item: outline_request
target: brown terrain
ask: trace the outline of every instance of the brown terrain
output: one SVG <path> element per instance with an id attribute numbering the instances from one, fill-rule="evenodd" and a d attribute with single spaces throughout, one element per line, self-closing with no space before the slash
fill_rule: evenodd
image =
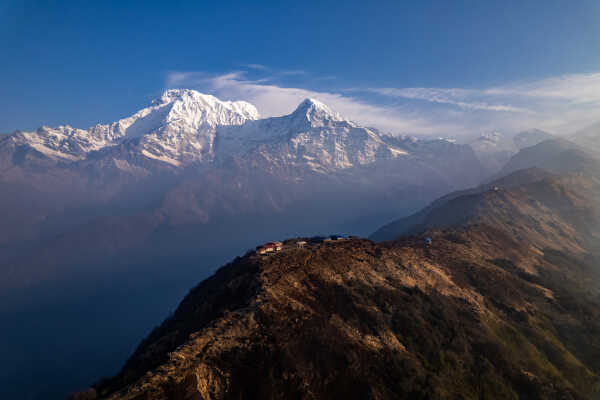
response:
<path id="1" fill-rule="evenodd" d="M 239 257 L 191 290 L 174 313 L 142 342 L 117 376 L 104 380 L 73 398 L 142 399 L 391 399 L 600 399 L 600 180 L 582 171 L 559 175 L 530 170 L 504 179 L 504 186 L 459 194 L 430 208 L 413 234 L 379 243 L 359 238 L 297 246 L 294 240 L 286 241 L 283 250 L 269 255 L 248 254 Z M 425 244 L 426 236 L 432 237 L 432 245 Z"/>

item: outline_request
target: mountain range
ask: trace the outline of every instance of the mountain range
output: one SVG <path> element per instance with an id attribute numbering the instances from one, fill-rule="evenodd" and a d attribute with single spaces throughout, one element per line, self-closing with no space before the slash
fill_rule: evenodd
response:
<path id="1" fill-rule="evenodd" d="M 3 138 L 2 143 L 3 177 L 10 178 L 10 167 L 34 168 L 35 161 L 48 165 L 79 167 L 103 160 L 114 162 L 114 167 L 138 176 L 142 172 L 138 168 L 150 169 L 164 167 L 183 167 L 193 164 L 222 163 L 232 157 L 262 157 L 299 168 L 308 168 L 316 172 L 327 172 L 370 164 L 382 159 L 414 156 L 400 146 L 403 142 L 391 142 L 389 137 L 372 128 L 363 127 L 344 118 L 315 99 L 305 99 L 293 113 L 282 117 L 260 119 L 255 107 L 243 101 L 225 102 L 192 90 L 169 90 L 147 107 L 128 117 L 107 125 L 98 124 L 86 130 L 63 126 L 55 128 L 43 126 L 35 132 L 16 132 Z M 414 143 L 419 141 L 413 138 L 405 138 L 405 143 Z"/>

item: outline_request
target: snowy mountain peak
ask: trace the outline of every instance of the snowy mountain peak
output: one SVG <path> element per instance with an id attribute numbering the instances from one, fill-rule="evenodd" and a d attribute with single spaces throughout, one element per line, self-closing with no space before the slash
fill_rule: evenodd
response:
<path id="1" fill-rule="evenodd" d="M 220 124 L 228 124 L 231 122 L 225 114 L 234 114 L 234 118 L 241 117 L 241 123 L 248 119 L 259 119 L 259 114 L 256 108 L 250 103 L 243 101 L 222 101 L 212 95 L 204 94 L 195 90 L 187 89 L 169 89 L 164 92 L 161 97 L 153 102 L 153 106 L 172 105 L 175 112 L 182 111 L 192 115 L 192 117 L 206 117 L 208 123 L 215 125 Z M 225 116 L 225 121 L 222 120 Z"/>
<path id="2" fill-rule="evenodd" d="M 306 112 L 309 110 L 321 110 L 330 113 L 332 113 L 328 106 L 327 106 L 323 103 L 313 98 L 307 98 L 301 102 L 297 108 L 296 112 Z"/>
<path id="3" fill-rule="evenodd" d="M 219 101 L 216 97 L 199 92 L 194 90 L 188 89 L 167 89 L 162 93 L 161 97 L 155 100 L 155 103 L 159 104 L 170 103 L 174 101 L 180 100 L 184 101 L 187 99 L 205 99 L 207 101 L 215 103 Z"/>
<path id="4" fill-rule="evenodd" d="M 222 101 L 211 95 L 204 94 L 194 90 L 186 89 L 171 89 L 164 92 L 162 96 L 153 102 L 152 106 L 140 111 L 128 119 L 125 125 L 130 124 L 126 129 L 127 137 L 141 137 L 139 144 L 140 152 L 146 157 L 165 162 L 176 166 L 186 162 L 209 160 L 214 157 L 214 144 L 216 136 L 216 130 L 217 126 L 241 125 L 250 120 L 255 120 L 259 118 L 259 113 L 253 105 L 244 101 Z M 119 121 L 119 125 L 124 125 L 123 121 Z"/>
<path id="5" fill-rule="evenodd" d="M 313 126 L 322 126 L 327 125 L 332 122 L 340 121 L 344 120 L 340 114 L 332 111 L 328 106 L 315 99 L 308 98 L 299 104 L 299 105 L 291 115 L 292 119 L 307 121 Z"/>

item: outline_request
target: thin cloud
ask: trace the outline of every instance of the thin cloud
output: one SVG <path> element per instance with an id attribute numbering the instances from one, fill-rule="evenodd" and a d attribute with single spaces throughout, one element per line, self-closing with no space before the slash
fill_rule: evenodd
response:
<path id="1" fill-rule="evenodd" d="M 559 134 L 569 134 L 600 120 L 600 73 L 589 74 L 573 74 L 528 81 L 517 82 L 495 87 L 477 89 L 455 88 L 383 88 L 351 89 L 351 91 L 360 91 L 373 93 L 390 98 L 420 101 L 457 108 L 457 117 L 463 118 L 466 132 L 479 125 L 480 130 L 488 129 L 493 130 L 499 129 L 512 132 L 535 127 L 555 132 Z"/>
<path id="2" fill-rule="evenodd" d="M 458 107 L 466 109 L 494 111 L 509 112 L 533 113 L 533 111 L 522 108 L 504 104 L 492 104 L 480 101 L 467 101 L 466 99 L 477 94 L 477 92 L 472 90 L 455 88 L 451 89 L 431 88 L 369 88 L 364 90 L 370 92 L 392 97 L 399 97 L 407 99 L 422 100 L 436 103 L 454 105 Z"/>
<path id="3" fill-rule="evenodd" d="M 576 74 L 560 76 L 532 82 L 524 82 L 503 87 L 489 89 L 485 92 L 490 95 L 518 96 L 536 98 L 560 100 L 567 100 L 576 104 L 591 103 L 596 103 L 600 102 L 600 73 L 592 73 L 588 74 Z"/>
<path id="4" fill-rule="evenodd" d="M 246 67 L 252 69 L 262 71 L 267 71 L 270 69 L 266 66 L 261 64 L 245 64 Z"/>
<path id="5" fill-rule="evenodd" d="M 302 70 L 285 70 L 280 72 L 280 75 L 286 76 L 303 75 L 307 75 L 307 72 Z"/>

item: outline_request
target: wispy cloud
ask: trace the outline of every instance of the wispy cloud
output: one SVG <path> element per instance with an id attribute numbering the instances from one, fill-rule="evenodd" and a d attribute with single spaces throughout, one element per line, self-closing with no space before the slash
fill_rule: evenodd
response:
<path id="1" fill-rule="evenodd" d="M 221 98 L 231 100 L 245 100 L 255 104 L 263 116 L 275 116 L 290 113 L 305 97 L 317 98 L 350 119 L 394 133 L 459 136 L 476 134 L 487 131 L 500 130 L 508 133 L 536 127 L 560 134 L 570 133 L 600 120 L 600 73 L 568 75 L 544 79 L 510 83 L 501 86 L 478 88 L 401 88 L 387 87 L 353 88 L 331 91 L 321 91 L 284 84 L 285 71 L 275 71 L 264 66 L 264 76 L 250 79 L 246 70 L 211 76 L 202 72 L 172 72 L 167 76 L 166 87 L 189 87 L 212 93 Z M 318 78 L 309 77 L 312 82 L 317 82 Z M 302 70 L 297 75 L 308 75 Z M 291 70 L 286 75 L 294 75 Z"/>
<path id="2" fill-rule="evenodd" d="M 267 71 L 270 69 L 264 65 L 260 64 L 244 64 L 244 66 L 249 68 L 252 69 L 262 71 Z"/>
<path id="3" fill-rule="evenodd" d="M 301 75 L 306 75 L 307 73 L 306 71 L 302 70 L 285 70 L 280 72 L 280 74 L 284 76 Z"/>
<path id="4" fill-rule="evenodd" d="M 587 74 L 572 74 L 536 80 L 516 82 L 494 87 L 477 89 L 453 88 L 449 89 L 435 88 L 370 88 L 361 90 L 389 97 L 416 100 L 453 106 L 464 111 L 456 114 L 465 117 L 465 127 L 470 126 L 475 121 L 482 123 L 481 127 L 488 126 L 497 129 L 506 129 L 514 131 L 531 127 L 537 127 L 561 134 L 568 134 L 600 120 L 600 73 L 591 73 Z M 467 113 L 468 109 L 474 112 Z"/>
<path id="5" fill-rule="evenodd" d="M 577 74 L 567 75 L 529 82 L 523 82 L 490 89 L 484 92 L 490 95 L 517 96 L 551 100 L 568 100 L 571 104 L 600 103 L 600 73 L 591 73 L 589 74 Z"/>
<path id="6" fill-rule="evenodd" d="M 467 100 L 471 98 L 477 97 L 478 91 L 455 88 L 450 89 L 434 88 L 369 88 L 363 90 L 391 97 L 399 97 L 407 99 L 422 100 L 436 103 L 454 105 L 464 109 L 493 111 L 520 112 L 531 113 L 533 111 L 505 104 L 494 104 L 483 101 Z"/>

